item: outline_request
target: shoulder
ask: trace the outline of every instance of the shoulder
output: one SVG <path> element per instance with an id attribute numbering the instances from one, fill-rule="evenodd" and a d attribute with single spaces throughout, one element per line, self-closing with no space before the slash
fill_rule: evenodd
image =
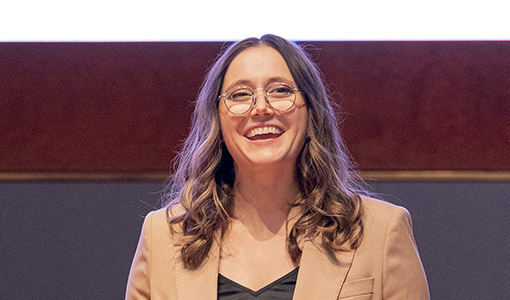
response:
<path id="1" fill-rule="evenodd" d="M 179 226 L 170 224 L 169 219 L 184 214 L 187 210 L 179 204 L 171 206 L 166 206 L 157 210 L 149 212 L 145 218 L 144 224 L 144 228 L 150 226 L 150 230 L 153 232 L 160 233 L 172 231 L 175 232 Z"/>
<path id="2" fill-rule="evenodd" d="M 179 215 L 185 213 L 185 209 L 178 205 L 177 206 L 165 207 L 150 212 L 146 215 L 143 226 L 142 233 L 145 236 L 150 236 L 151 243 L 155 244 L 162 243 L 173 243 L 175 238 L 175 234 L 182 232 L 181 227 L 177 224 L 171 224 L 170 219 Z"/>
<path id="3" fill-rule="evenodd" d="M 395 210 L 396 209 L 404 209 L 403 207 L 378 199 L 363 195 L 360 195 L 364 208 L 370 210 L 376 210 L 379 212 L 390 212 Z"/>
<path id="4" fill-rule="evenodd" d="M 151 226 L 151 229 L 157 228 L 168 221 L 168 217 L 167 210 L 166 208 L 162 208 L 157 210 L 149 212 L 145 218 L 144 225 L 145 226 Z"/>
<path id="5" fill-rule="evenodd" d="M 364 233 L 362 242 L 357 251 L 351 272 L 356 276 L 363 277 L 372 276 L 376 278 L 375 284 L 377 293 L 381 294 L 381 298 L 416 299 L 429 299 L 427 282 L 419 256 L 413 233 L 411 218 L 407 209 L 378 199 L 362 196 Z"/>
<path id="6" fill-rule="evenodd" d="M 169 219 L 169 211 L 166 207 L 150 212 L 145 218 L 142 231 L 138 245 L 131 268 L 126 293 L 126 299 L 147 299 L 151 298 L 164 299 L 176 299 L 175 291 L 176 281 L 175 277 L 176 261 L 177 254 L 175 246 L 175 236 L 172 231 Z"/>
<path id="7" fill-rule="evenodd" d="M 412 236 L 412 224 L 411 217 L 407 209 L 381 200 L 365 196 L 361 196 L 362 201 L 363 213 L 364 237 L 367 241 L 372 240 L 382 242 L 384 237 L 394 233 L 403 234 Z"/>
<path id="8" fill-rule="evenodd" d="M 360 196 L 362 201 L 363 213 L 365 221 L 370 222 L 391 222 L 395 218 L 402 218 L 406 219 L 410 217 L 409 213 L 407 209 L 382 200 L 377 199 L 362 195 Z"/>

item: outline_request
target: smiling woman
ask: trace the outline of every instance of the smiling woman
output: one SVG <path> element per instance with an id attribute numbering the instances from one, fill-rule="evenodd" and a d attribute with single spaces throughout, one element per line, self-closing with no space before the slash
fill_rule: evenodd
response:
<path id="1" fill-rule="evenodd" d="M 294 79 L 282 56 L 274 49 L 268 46 L 250 47 L 242 52 L 232 61 L 225 75 L 222 90 L 238 89 L 238 82 L 245 82 L 247 91 L 255 90 L 247 99 L 250 105 L 245 109 L 243 114 L 232 114 L 228 103 L 233 101 L 228 99 L 242 94 L 235 92 L 233 96 L 222 97 L 226 106 L 219 105 L 219 113 L 222 136 L 226 146 L 234 161 L 237 179 L 241 182 L 247 182 L 256 183 L 260 173 L 273 174 L 286 174 L 294 176 L 295 172 L 295 164 L 299 152 L 303 146 L 306 133 L 307 115 L 305 101 L 301 93 L 296 93 Z M 252 179 L 243 180 L 239 177 L 247 175 Z M 285 95 L 278 97 L 272 95 L 279 92 Z M 287 169 L 288 171 L 280 173 L 274 171 Z M 245 173 L 249 171 L 250 175 Z"/>
<path id="2" fill-rule="evenodd" d="M 126 299 L 292 299 L 429 299 L 427 283 L 413 236 L 409 214 L 405 209 L 365 196 L 337 128 L 337 120 L 318 70 L 298 45 L 274 35 L 265 35 L 259 39 L 249 38 L 232 45 L 219 57 L 208 73 L 196 102 L 191 131 L 177 159 L 177 167 L 168 189 L 165 207 L 149 214 L 146 218 L 128 281 Z"/>

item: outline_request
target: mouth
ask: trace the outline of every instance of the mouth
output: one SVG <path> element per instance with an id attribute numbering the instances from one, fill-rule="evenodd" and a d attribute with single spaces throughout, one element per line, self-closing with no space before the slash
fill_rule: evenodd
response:
<path id="1" fill-rule="evenodd" d="M 263 126 L 265 127 L 260 127 L 254 128 L 248 131 L 245 135 L 245 137 L 251 140 L 259 140 L 276 138 L 282 135 L 284 132 L 283 130 L 277 127 L 273 126 Z"/>

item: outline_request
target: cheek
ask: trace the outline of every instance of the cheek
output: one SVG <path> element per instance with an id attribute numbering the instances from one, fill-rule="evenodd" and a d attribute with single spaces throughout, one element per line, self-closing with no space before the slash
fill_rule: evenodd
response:
<path id="1" fill-rule="evenodd" d="M 298 135 L 300 136 L 304 136 L 308 135 L 308 123 L 307 112 L 306 108 L 299 108 L 302 109 L 298 113 L 295 119 L 296 124 L 298 124 Z"/>
<path id="2" fill-rule="evenodd" d="M 220 131 L 222 135 L 223 139 L 227 133 L 228 125 L 228 118 L 225 113 L 220 107 L 218 110 L 218 114 L 220 126 Z"/>
<path id="3" fill-rule="evenodd" d="M 220 114 L 220 124 L 222 137 L 225 142 L 231 141 L 234 136 L 239 125 L 239 123 L 234 120 L 233 120 L 227 116 L 223 115 Z"/>

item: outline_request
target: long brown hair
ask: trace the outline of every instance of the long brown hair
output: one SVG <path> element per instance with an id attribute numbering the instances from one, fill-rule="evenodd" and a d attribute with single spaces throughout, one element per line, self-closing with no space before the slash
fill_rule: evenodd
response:
<path id="1" fill-rule="evenodd" d="M 353 169 L 347 150 L 338 130 L 338 121 L 325 87 L 319 70 L 300 46 L 275 35 L 264 35 L 260 39 L 250 38 L 234 43 L 221 54 L 209 70 L 198 95 L 192 117 L 191 131 L 175 161 L 175 171 L 166 190 L 164 197 L 168 211 L 179 205 L 184 208 L 184 213 L 171 217 L 168 221 L 173 224 L 181 224 L 183 233 L 181 255 L 184 266 L 189 269 L 196 269 L 200 266 L 209 253 L 216 232 L 221 229 L 221 237 L 228 228 L 233 208 L 233 189 L 235 178 L 233 159 L 222 142 L 218 112 L 218 99 L 226 71 L 232 61 L 239 53 L 248 48 L 263 45 L 270 46 L 279 52 L 285 60 L 298 87 L 304 96 L 308 111 L 308 123 L 307 134 L 310 138 L 303 148 L 297 160 L 296 177 L 299 184 L 302 200 L 296 204 L 302 207 L 302 214 L 290 231 L 287 241 L 287 250 L 293 261 L 298 261 L 302 251 L 298 245 L 297 238 L 303 235 L 310 238 L 319 236 L 326 251 L 330 253 L 348 248 L 354 249 L 358 247 L 363 236 L 362 209 L 361 200 L 359 196 L 361 179 Z"/>

